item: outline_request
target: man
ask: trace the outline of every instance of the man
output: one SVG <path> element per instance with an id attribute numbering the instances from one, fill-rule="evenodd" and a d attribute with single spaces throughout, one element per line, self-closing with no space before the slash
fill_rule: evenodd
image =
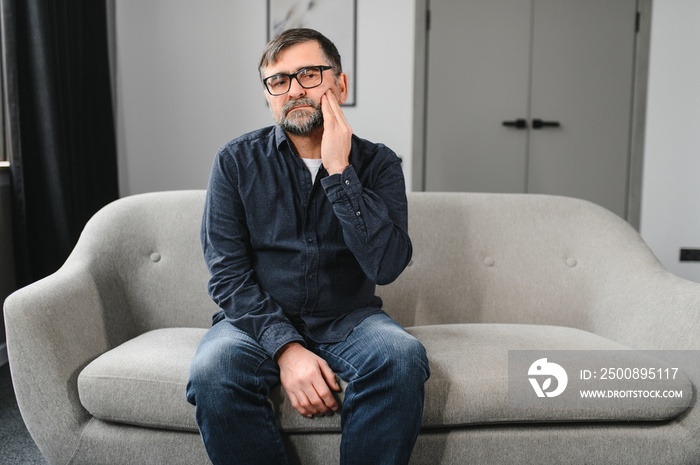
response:
<path id="1" fill-rule="evenodd" d="M 341 463 L 365 463 L 395 465 L 407 463 L 419 431 L 423 407 L 423 386 L 430 373 L 424 347 L 381 310 L 382 300 L 375 296 L 375 286 L 396 280 L 411 258 L 412 248 L 408 235 L 405 186 L 399 158 L 385 146 L 368 142 L 353 135 L 340 106 L 347 99 L 347 82 L 336 47 L 326 37 L 311 29 L 292 29 L 268 43 L 259 67 L 267 101 L 277 124 L 237 138 L 218 151 L 208 189 L 201 234 L 205 260 L 211 272 L 209 293 L 220 308 L 192 363 L 186 398 L 196 406 L 196 419 L 210 459 L 215 464 L 287 464 L 287 452 L 268 399 L 269 391 L 280 382 L 297 412 L 307 418 L 341 413 Z M 335 375 L 348 382 L 342 407 L 333 395 L 341 389 Z"/>

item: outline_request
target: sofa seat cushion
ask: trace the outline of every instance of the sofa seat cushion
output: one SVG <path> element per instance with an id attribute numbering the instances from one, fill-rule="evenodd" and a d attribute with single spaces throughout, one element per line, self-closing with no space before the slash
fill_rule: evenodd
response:
<path id="1" fill-rule="evenodd" d="M 199 343 L 207 330 L 200 328 L 168 328 L 150 331 L 128 341 L 98 357 L 83 369 L 78 378 L 78 388 L 81 404 L 95 417 L 106 421 L 151 427 L 190 431 L 198 431 L 194 418 L 194 407 L 185 400 L 185 393 L 190 363 L 194 356 Z"/>
<path id="2" fill-rule="evenodd" d="M 426 347 L 432 375 L 426 385 L 426 399 L 423 428 L 435 428 L 500 423 L 600 421 L 658 421 L 673 418 L 685 410 L 691 401 L 692 395 L 687 395 L 683 402 L 666 408 L 603 408 L 573 409 L 513 404 L 509 399 L 509 355 L 512 351 L 529 350 L 546 351 L 569 350 L 573 351 L 592 350 L 618 351 L 628 349 L 615 342 L 585 331 L 572 328 L 540 325 L 461 324 L 428 326 L 408 328 Z M 206 329 L 196 328 L 167 328 L 145 333 L 103 354 L 83 369 L 78 378 L 79 395 L 82 405 L 95 417 L 106 421 L 158 428 L 197 431 L 193 407 L 184 400 L 190 362 Z M 271 397 L 271 403 L 278 413 L 282 429 L 288 432 L 340 431 L 339 415 L 308 420 L 294 411 L 282 390 L 278 386 Z M 692 392 L 692 384 L 684 379 L 685 392 Z"/>
<path id="3" fill-rule="evenodd" d="M 636 402 L 632 399 L 592 399 L 588 401 L 580 398 L 580 389 L 605 386 L 605 389 L 630 386 L 630 382 L 582 382 L 577 363 L 584 359 L 588 368 L 645 366 L 670 367 L 669 363 L 642 351 L 637 351 L 595 334 L 574 328 L 542 325 L 486 324 L 464 324 L 413 327 L 410 331 L 426 346 L 430 363 L 431 377 L 426 385 L 426 402 L 423 425 L 429 427 L 503 423 L 581 422 L 598 421 L 662 421 L 677 417 L 689 407 L 693 398 L 693 386 L 686 376 L 679 372 L 674 380 L 660 382 L 664 387 L 683 390 L 683 398 L 660 402 L 656 399 L 646 399 Z M 568 376 L 568 387 L 560 398 L 539 398 L 531 385 L 528 370 L 536 361 L 547 357 L 565 366 Z M 649 385 L 635 384 L 640 387 Z"/>

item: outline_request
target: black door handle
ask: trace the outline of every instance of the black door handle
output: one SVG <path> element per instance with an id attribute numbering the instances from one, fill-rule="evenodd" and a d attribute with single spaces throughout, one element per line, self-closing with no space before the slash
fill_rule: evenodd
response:
<path id="1" fill-rule="evenodd" d="M 561 127 L 561 124 L 557 121 L 544 121 L 540 119 L 533 119 L 532 121 L 532 125 L 533 129 L 551 128 L 555 128 Z"/>
<path id="2" fill-rule="evenodd" d="M 524 119 L 515 119 L 517 120 L 509 121 L 504 121 L 502 124 L 507 127 L 513 127 L 517 129 L 526 129 L 527 127 L 527 121 Z"/>

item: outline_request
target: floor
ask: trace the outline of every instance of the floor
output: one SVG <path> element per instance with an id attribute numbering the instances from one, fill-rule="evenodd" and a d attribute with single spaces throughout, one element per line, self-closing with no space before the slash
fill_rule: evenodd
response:
<path id="1" fill-rule="evenodd" d="M 19 412 L 11 380 L 9 365 L 5 364 L 0 369 L 0 463 L 5 464 L 21 465 L 38 464 L 43 465 L 47 463 L 32 440 L 30 435 L 26 428 Z"/>

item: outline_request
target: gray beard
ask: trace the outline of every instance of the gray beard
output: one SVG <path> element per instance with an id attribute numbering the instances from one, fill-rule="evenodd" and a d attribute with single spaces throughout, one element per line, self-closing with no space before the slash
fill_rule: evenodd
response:
<path id="1" fill-rule="evenodd" d="M 303 98 L 287 102 L 283 107 L 281 111 L 281 116 L 277 123 L 284 131 L 293 135 L 302 136 L 308 136 L 323 126 L 323 117 L 321 108 L 310 99 Z M 304 115 L 297 117 L 289 118 L 288 114 L 291 109 L 300 104 L 309 105 L 313 107 L 314 111 L 309 114 L 304 112 Z"/>

